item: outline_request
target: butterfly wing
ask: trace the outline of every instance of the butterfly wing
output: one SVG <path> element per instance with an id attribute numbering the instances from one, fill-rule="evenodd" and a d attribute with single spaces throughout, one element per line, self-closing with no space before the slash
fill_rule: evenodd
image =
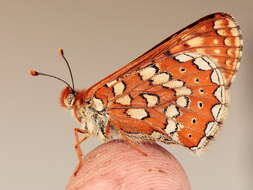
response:
<path id="1" fill-rule="evenodd" d="M 89 93 L 96 99 L 100 99 L 103 103 L 100 109 L 106 109 L 109 115 L 112 125 L 120 129 L 127 135 L 133 139 L 150 139 L 160 140 L 167 143 L 176 143 L 185 146 L 194 150 L 203 148 L 214 135 L 222 124 L 228 103 L 227 92 L 233 77 L 238 68 L 241 54 L 242 43 L 239 29 L 234 20 L 230 15 L 223 13 L 216 13 L 205 17 L 190 25 L 165 40 L 135 60 L 98 83 L 89 89 Z"/>
<path id="2" fill-rule="evenodd" d="M 199 149 L 205 146 L 210 138 L 216 134 L 217 130 L 222 123 L 226 110 L 228 100 L 227 97 L 227 90 L 224 85 L 224 78 L 214 62 L 205 56 L 201 56 L 182 62 L 164 55 L 155 61 L 144 67 L 139 70 L 133 72 L 113 84 L 97 92 L 106 95 L 105 89 L 110 90 L 111 97 L 107 102 L 106 108 L 111 120 L 112 125 L 120 125 L 120 129 L 128 136 L 133 139 L 160 140 L 166 143 L 172 143 L 181 144 L 194 150 Z"/>
<path id="3" fill-rule="evenodd" d="M 101 88 L 107 83 L 119 78 L 128 73 L 135 70 L 151 61 L 160 55 L 166 54 L 171 56 L 172 55 L 179 54 L 185 52 L 199 53 L 200 54 L 206 55 L 212 58 L 223 73 L 223 74 L 226 79 L 225 83 L 228 87 L 231 83 L 235 73 L 239 68 L 242 46 L 243 45 L 239 27 L 236 23 L 233 17 L 228 14 L 224 13 L 215 13 L 202 18 L 181 30 L 164 40 L 148 51 L 123 67 L 113 73 L 90 87 L 87 91 L 88 95 L 92 96 L 97 89 Z"/>
<path id="4" fill-rule="evenodd" d="M 182 31 L 177 33 L 173 36 L 171 41 L 174 41 L 169 45 L 169 49 L 165 52 L 169 55 L 174 55 L 180 53 L 186 52 L 190 52 L 208 56 L 210 58 L 214 61 L 219 69 L 223 74 L 225 78 L 225 85 L 229 86 L 231 83 L 235 73 L 239 67 L 242 50 L 242 45 L 243 45 L 240 32 L 240 29 L 233 18 L 229 15 L 224 13 L 217 13 L 203 18 L 198 21 L 187 27 Z"/>

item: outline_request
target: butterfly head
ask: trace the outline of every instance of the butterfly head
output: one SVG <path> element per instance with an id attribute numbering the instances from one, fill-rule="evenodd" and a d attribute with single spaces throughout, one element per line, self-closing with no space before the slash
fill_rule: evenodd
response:
<path id="1" fill-rule="evenodd" d="M 67 109 L 72 109 L 76 100 L 76 95 L 77 97 L 78 92 L 67 86 L 68 87 L 65 87 L 61 93 L 60 102 L 63 107 Z"/>
<path id="2" fill-rule="evenodd" d="M 45 73 L 43 73 L 33 70 L 30 71 L 30 74 L 33 76 L 45 76 L 56 79 L 66 84 L 66 86 L 63 90 L 61 94 L 61 96 L 60 101 L 62 106 L 67 109 L 72 109 L 77 99 L 77 95 L 79 94 L 79 91 L 75 90 L 73 77 L 71 69 L 69 64 L 67 60 L 64 55 L 63 51 L 60 47 L 59 51 L 59 55 L 64 59 L 69 71 L 71 79 L 71 83 L 69 83 L 62 79 L 56 76 Z"/>

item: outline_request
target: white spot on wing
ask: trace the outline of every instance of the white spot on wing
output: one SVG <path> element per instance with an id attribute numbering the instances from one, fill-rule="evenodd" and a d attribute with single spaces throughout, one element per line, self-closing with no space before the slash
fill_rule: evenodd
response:
<path id="1" fill-rule="evenodd" d="M 229 32 L 224 29 L 218 29 L 217 32 L 219 35 L 224 36 L 228 36 L 229 34 Z"/>
<path id="2" fill-rule="evenodd" d="M 125 89 L 125 86 L 123 82 L 119 82 L 113 86 L 113 89 L 116 96 L 119 95 L 121 95 Z"/>
<path id="3" fill-rule="evenodd" d="M 214 53 L 216 54 L 220 54 L 221 52 L 221 50 L 219 49 L 214 49 Z"/>
<path id="4" fill-rule="evenodd" d="M 186 43 L 192 47 L 201 46 L 202 45 L 204 41 L 202 37 L 196 37 L 194 38 L 193 38 L 187 41 Z"/>
<path id="5" fill-rule="evenodd" d="M 198 149 L 200 149 L 204 147 L 204 145 L 205 147 L 208 142 L 208 140 L 206 136 L 204 138 L 203 136 L 198 145 Z"/>
<path id="6" fill-rule="evenodd" d="M 188 97 L 184 96 L 180 96 L 182 97 L 177 98 L 176 102 L 177 104 L 178 105 L 182 107 L 187 107 L 188 105 Z"/>
<path id="7" fill-rule="evenodd" d="M 184 82 L 180 80 L 170 80 L 172 81 L 168 81 L 168 82 L 163 84 L 164 87 L 173 88 L 178 88 L 183 86 L 184 84 Z"/>
<path id="8" fill-rule="evenodd" d="M 136 119 L 140 119 L 140 120 L 145 118 L 149 115 L 148 114 L 145 109 L 138 108 L 134 109 L 136 108 L 132 108 L 127 110 L 127 114 L 131 117 Z"/>
<path id="9" fill-rule="evenodd" d="M 214 45 L 218 45 L 219 41 L 218 39 L 214 39 L 213 41 Z"/>
<path id="10" fill-rule="evenodd" d="M 166 116 L 170 118 L 179 116 L 180 114 L 177 107 L 173 104 L 169 106 L 168 106 L 165 112 Z"/>
<path id="11" fill-rule="evenodd" d="M 193 147 L 189 148 L 193 151 L 195 151 L 199 149 L 196 147 Z"/>
<path id="12" fill-rule="evenodd" d="M 194 151 L 197 151 L 206 146 L 208 142 L 208 138 L 205 136 L 203 137 L 202 137 L 197 146 L 196 146 L 189 148 Z"/>
<path id="13" fill-rule="evenodd" d="M 243 56 L 242 55 L 242 51 L 240 49 L 239 53 L 239 57 Z"/>
<path id="14" fill-rule="evenodd" d="M 193 57 L 194 58 L 202 56 L 201 55 L 197 53 L 183 53 L 186 55 Z"/>
<path id="15" fill-rule="evenodd" d="M 216 62 L 216 64 L 218 59 L 212 58 L 212 60 L 205 56 L 201 58 L 203 59 L 208 63 L 211 68 L 215 69 L 216 67 L 216 66 L 215 62 Z M 216 60 L 217 61 L 215 61 L 215 60 Z"/>
<path id="16" fill-rule="evenodd" d="M 207 125 L 206 130 L 205 128 L 205 133 L 207 137 L 210 136 L 215 136 L 216 133 L 219 128 L 218 123 L 216 122 L 209 122 Z"/>
<path id="17" fill-rule="evenodd" d="M 232 42 L 231 38 L 227 37 L 228 38 L 225 38 L 224 42 L 226 46 L 232 46 L 233 45 Z"/>
<path id="18" fill-rule="evenodd" d="M 225 104 L 227 100 L 226 99 L 226 91 L 224 86 L 221 86 L 217 88 L 214 94 L 217 99 L 223 104 Z"/>
<path id="19" fill-rule="evenodd" d="M 243 41 L 244 40 L 240 39 L 240 45 L 243 46 Z"/>
<path id="20" fill-rule="evenodd" d="M 93 108 L 98 111 L 102 111 L 104 109 L 104 105 L 101 99 L 95 98 L 94 96 L 93 101 Z"/>
<path id="21" fill-rule="evenodd" d="M 191 95 L 192 92 L 191 89 L 188 88 L 184 86 L 183 87 L 177 88 L 175 89 L 176 93 L 176 96 L 182 96 L 187 95 Z"/>
<path id="22" fill-rule="evenodd" d="M 212 109 L 212 113 L 215 119 L 215 120 L 219 122 L 223 120 L 224 117 L 226 112 L 226 108 L 225 105 L 220 104 L 216 104 Z"/>
<path id="23" fill-rule="evenodd" d="M 190 60 L 194 58 L 190 56 L 185 54 L 180 54 L 176 56 L 175 55 L 175 59 L 179 61 L 180 62 L 185 62 Z"/>
<path id="24" fill-rule="evenodd" d="M 116 100 L 116 104 L 117 103 L 124 105 L 130 105 L 131 101 L 131 97 L 130 99 L 129 95 L 125 95 L 125 96 L 120 97 Z"/>
<path id="25" fill-rule="evenodd" d="M 244 45 L 243 44 L 242 39 L 241 41 L 239 37 L 235 37 L 234 42 L 237 47 Z"/>
<path id="26" fill-rule="evenodd" d="M 240 62 L 237 62 L 236 66 L 236 70 L 238 70 L 240 66 Z"/>
<path id="27" fill-rule="evenodd" d="M 159 73 L 161 74 L 154 75 L 151 80 L 153 81 L 151 82 L 155 85 L 157 85 L 165 83 L 169 81 L 170 79 L 170 75 L 166 73 Z"/>
<path id="28" fill-rule="evenodd" d="M 214 27 L 212 28 L 216 29 L 224 27 L 224 23 L 223 25 L 224 21 L 223 19 L 219 19 L 221 20 L 216 20 L 214 23 Z"/>
<path id="29" fill-rule="evenodd" d="M 233 20 L 229 19 L 227 19 L 228 23 L 228 27 L 236 27 L 237 26 Z"/>
<path id="30" fill-rule="evenodd" d="M 213 71 L 211 75 L 211 81 L 219 85 L 223 85 L 224 84 L 224 80 L 221 73 L 218 69 L 217 69 L 213 70 Z"/>
<path id="31" fill-rule="evenodd" d="M 212 68 L 206 60 L 201 57 L 200 58 L 196 58 L 193 62 L 196 66 L 197 65 L 198 68 L 202 70 L 211 70 Z"/>
<path id="32" fill-rule="evenodd" d="M 172 133 L 176 131 L 177 131 L 177 125 L 175 121 L 173 120 L 169 120 L 171 119 L 167 120 L 167 125 L 165 129 L 165 132 L 170 135 Z"/>
<path id="33" fill-rule="evenodd" d="M 110 87 L 116 83 L 117 81 L 118 80 L 114 80 L 105 84 L 109 87 Z"/>
<path id="34" fill-rule="evenodd" d="M 145 80 L 149 79 L 150 78 L 157 72 L 156 68 L 155 68 L 151 66 L 150 66 L 148 67 L 147 67 L 143 69 L 139 72 L 141 76 L 142 79 Z"/>
<path id="35" fill-rule="evenodd" d="M 148 107 L 152 107 L 157 104 L 158 104 L 159 98 L 158 100 L 158 96 L 150 94 L 143 94 L 143 96 L 147 102 Z"/>
<path id="36" fill-rule="evenodd" d="M 239 30 L 237 28 L 233 28 L 229 31 L 231 31 L 232 36 L 239 36 L 240 34 L 239 35 Z"/>

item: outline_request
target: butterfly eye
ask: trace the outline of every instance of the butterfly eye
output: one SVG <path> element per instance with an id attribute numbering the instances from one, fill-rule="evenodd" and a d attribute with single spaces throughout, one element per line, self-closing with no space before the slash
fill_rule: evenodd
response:
<path id="1" fill-rule="evenodd" d="M 71 109 L 74 103 L 75 99 L 75 95 L 71 93 L 64 99 L 64 103 L 68 109 Z"/>

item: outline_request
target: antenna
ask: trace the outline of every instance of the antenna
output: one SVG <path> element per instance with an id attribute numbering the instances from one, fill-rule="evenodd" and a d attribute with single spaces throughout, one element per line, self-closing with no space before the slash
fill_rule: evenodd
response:
<path id="1" fill-rule="evenodd" d="M 74 82 L 72 73 L 69 62 L 67 60 L 64 55 L 63 49 L 61 48 L 58 49 L 59 54 L 64 60 L 67 65 L 71 78 L 72 84 L 72 89 L 74 90 L 75 89 L 74 86 Z"/>
<path id="2" fill-rule="evenodd" d="M 31 70 L 30 73 L 33 76 L 40 76 L 38 75 L 50 77 L 58 80 L 64 83 L 74 92 L 74 82 L 72 73 L 69 62 L 67 60 L 64 55 L 63 49 L 61 48 L 58 49 L 59 54 L 64 60 L 67 65 L 71 78 L 72 83 L 72 87 L 69 83 L 62 79 L 56 76 L 50 74 L 39 72 L 35 70 Z"/>
<path id="3" fill-rule="evenodd" d="M 49 77 L 54 78 L 64 83 L 70 88 L 74 91 L 74 90 L 69 83 L 62 79 L 56 76 L 44 73 L 39 72 L 35 70 L 31 70 L 30 73 L 32 76 L 37 76 L 42 75 L 40 76 L 45 76 Z"/>

